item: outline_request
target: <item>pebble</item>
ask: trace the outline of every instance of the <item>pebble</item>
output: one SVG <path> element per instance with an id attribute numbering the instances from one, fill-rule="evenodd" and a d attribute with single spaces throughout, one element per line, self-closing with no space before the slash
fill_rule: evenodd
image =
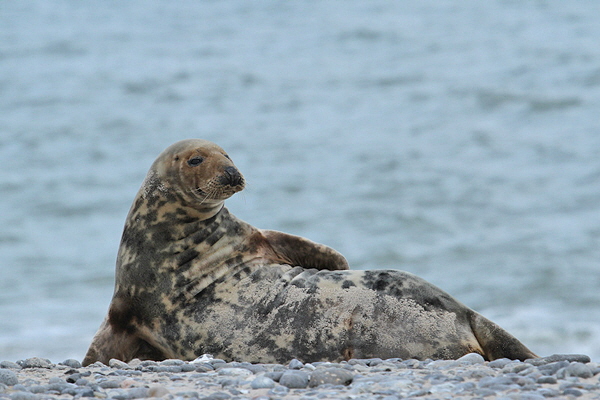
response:
<path id="1" fill-rule="evenodd" d="M 167 360 L 160 362 L 135 360 L 128 363 L 112 359 L 107 366 L 99 362 L 83 368 L 76 360 L 68 360 L 56 365 L 45 359 L 33 358 L 14 363 L 2 362 L 0 372 L 0 399 L 22 400 L 64 398 L 86 398 L 131 400 L 140 398 L 159 397 L 184 400 L 190 398 L 214 400 L 272 399 L 287 398 L 310 400 L 323 400 L 344 398 L 362 400 L 374 398 L 388 400 L 416 397 L 427 399 L 478 398 L 518 399 L 529 400 L 552 398 L 600 398 L 599 364 L 585 361 L 590 357 L 579 355 L 557 355 L 544 357 L 542 361 L 530 360 L 523 362 L 504 359 L 487 362 L 478 354 L 469 354 L 457 360 L 446 360 L 356 359 L 338 363 L 320 362 L 305 364 L 298 360 L 292 360 L 286 364 L 253 364 L 241 362 L 228 362 L 211 358 L 191 363 L 179 360 Z"/>
<path id="2" fill-rule="evenodd" d="M 77 369 L 82 367 L 82 365 L 80 361 L 73 359 L 68 359 L 59 364 L 61 364 L 67 366 L 74 369 Z"/>
<path id="3" fill-rule="evenodd" d="M 18 364 L 23 368 L 45 368 L 49 369 L 52 368 L 52 364 L 49 360 L 41 358 L 35 357 L 33 358 L 29 358 L 25 360 L 18 361 L 17 364 Z"/>
<path id="4" fill-rule="evenodd" d="M 310 377 L 309 387 L 316 387 L 324 384 L 341 385 L 347 385 L 351 383 L 353 379 L 353 375 L 350 371 L 340 368 L 327 368 L 323 369 L 317 369 L 313 371 Z"/>
<path id="5" fill-rule="evenodd" d="M 263 375 L 256 378 L 252 381 L 250 385 L 252 389 L 272 388 L 275 387 L 276 383 L 274 380 L 264 375 Z"/>
<path id="6" fill-rule="evenodd" d="M 550 356 L 527 360 L 526 362 L 531 364 L 535 366 L 543 365 L 551 363 L 560 361 L 577 362 L 583 363 L 585 364 L 591 362 L 590 357 L 586 355 L 578 354 L 555 354 Z"/>
<path id="7" fill-rule="evenodd" d="M 469 364 L 482 364 L 485 362 L 484 357 L 479 354 L 475 353 L 471 353 L 460 357 L 457 361 L 457 362 L 461 362 Z"/>
<path id="8" fill-rule="evenodd" d="M 303 363 L 296 359 L 292 359 L 288 365 L 289 370 L 290 369 L 301 369 L 304 365 Z"/>
<path id="9" fill-rule="evenodd" d="M 5 369 L 21 369 L 22 367 L 18 364 L 14 362 L 8 361 L 3 361 L 1 362 L 0 363 L 0 368 Z"/>
<path id="10" fill-rule="evenodd" d="M 125 370 L 131 369 L 131 367 L 126 363 L 122 361 L 116 359 L 113 359 L 109 360 L 109 366 L 112 368 L 116 368 L 120 369 Z"/>
<path id="11" fill-rule="evenodd" d="M 18 384 L 18 380 L 17 375 L 13 371 L 6 369 L 0 369 L 0 383 L 1 383 L 8 386 L 13 386 L 17 384 Z"/>
<path id="12" fill-rule="evenodd" d="M 279 384 L 291 389 L 298 389 L 298 388 L 302 389 L 308 387 L 309 377 L 308 373 L 302 371 L 292 370 L 288 370 L 282 374 L 279 380 Z"/>

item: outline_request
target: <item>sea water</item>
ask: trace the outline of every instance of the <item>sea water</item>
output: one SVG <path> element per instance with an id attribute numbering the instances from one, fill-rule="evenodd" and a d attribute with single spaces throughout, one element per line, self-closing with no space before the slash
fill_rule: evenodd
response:
<path id="1" fill-rule="evenodd" d="M 327 1 L 130 1 L 23 0 L 0 2 L 0 325 L 0 359 L 14 360 L 37 355 L 57 362 L 70 357 L 81 359 L 107 310 L 113 289 L 115 259 L 127 211 L 152 161 L 165 147 L 181 139 L 197 137 L 217 142 L 229 153 L 248 181 L 247 189 L 226 202 L 231 212 L 257 227 L 281 230 L 327 244 L 344 253 L 353 269 L 389 268 L 407 270 L 426 279 L 504 327 L 540 355 L 571 352 L 585 353 L 600 361 L 600 89 L 600 3 L 589 1 Z"/>

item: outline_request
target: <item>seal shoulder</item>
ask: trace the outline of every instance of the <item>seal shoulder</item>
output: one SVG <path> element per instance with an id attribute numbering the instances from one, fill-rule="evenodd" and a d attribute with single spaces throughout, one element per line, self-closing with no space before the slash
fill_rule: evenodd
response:
<path id="1" fill-rule="evenodd" d="M 312 241 L 305 238 L 273 230 L 258 230 L 260 232 L 274 252 L 278 259 L 273 261 L 285 263 L 295 266 L 300 266 L 308 269 L 312 268 L 320 270 L 349 270 L 348 263 L 344 256 L 335 250 L 327 246 Z"/>

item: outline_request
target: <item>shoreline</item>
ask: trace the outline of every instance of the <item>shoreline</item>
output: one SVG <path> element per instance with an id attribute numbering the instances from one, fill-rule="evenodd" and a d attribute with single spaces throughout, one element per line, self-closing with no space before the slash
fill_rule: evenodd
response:
<path id="1" fill-rule="evenodd" d="M 154 397 L 174 399 L 240 400 L 245 399 L 265 400 L 270 399 L 379 399 L 390 400 L 404 398 L 435 399 L 467 399 L 478 398 L 495 399 L 600 398 L 600 364 L 593 362 L 585 355 L 558 355 L 523 361 L 503 359 L 486 362 L 480 355 L 472 353 L 455 360 L 440 360 L 354 359 L 338 363 L 320 362 L 304 364 L 296 359 L 287 364 L 253 364 L 241 362 L 228 362 L 204 356 L 192 362 L 169 360 L 159 362 L 134 360 L 128 363 L 112 359 L 108 366 L 98 362 L 83 368 L 78 360 L 67 360 L 56 365 L 42 358 L 32 358 L 16 362 L 4 361 L 0 363 L 0 399 L 23 400 L 45 399 L 98 398 L 132 399 Z"/>

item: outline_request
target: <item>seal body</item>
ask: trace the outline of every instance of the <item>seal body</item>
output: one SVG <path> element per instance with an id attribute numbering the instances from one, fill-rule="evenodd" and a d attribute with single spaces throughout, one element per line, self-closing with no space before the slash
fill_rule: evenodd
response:
<path id="1" fill-rule="evenodd" d="M 409 273 L 395 270 L 350 271 L 343 256 L 331 248 L 285 233 L 257 229 L 233 216 L 223 205 L 224 200 L 244 188 L 244 179 L 223 150 L 209 142 L 197 140 L 179 142 L 165 150 L 154 163 L 128 215 L 117 259 L 115 290 L 108 314 L 94 338 L 83 363 L 107 362 L 112 358 L 128 361 L 134 358 L 159 360 L 169 358 L 191 360 L 207 352 L 225 360 L 285 363 L 294 357 L 305 362 L 377 357 L 383 358 L 454 359 L 471 352 L 479 353 L 489 360 L 499 358 L 524 359 L 537 357 L 513 336 L 431 284 Z"/>

